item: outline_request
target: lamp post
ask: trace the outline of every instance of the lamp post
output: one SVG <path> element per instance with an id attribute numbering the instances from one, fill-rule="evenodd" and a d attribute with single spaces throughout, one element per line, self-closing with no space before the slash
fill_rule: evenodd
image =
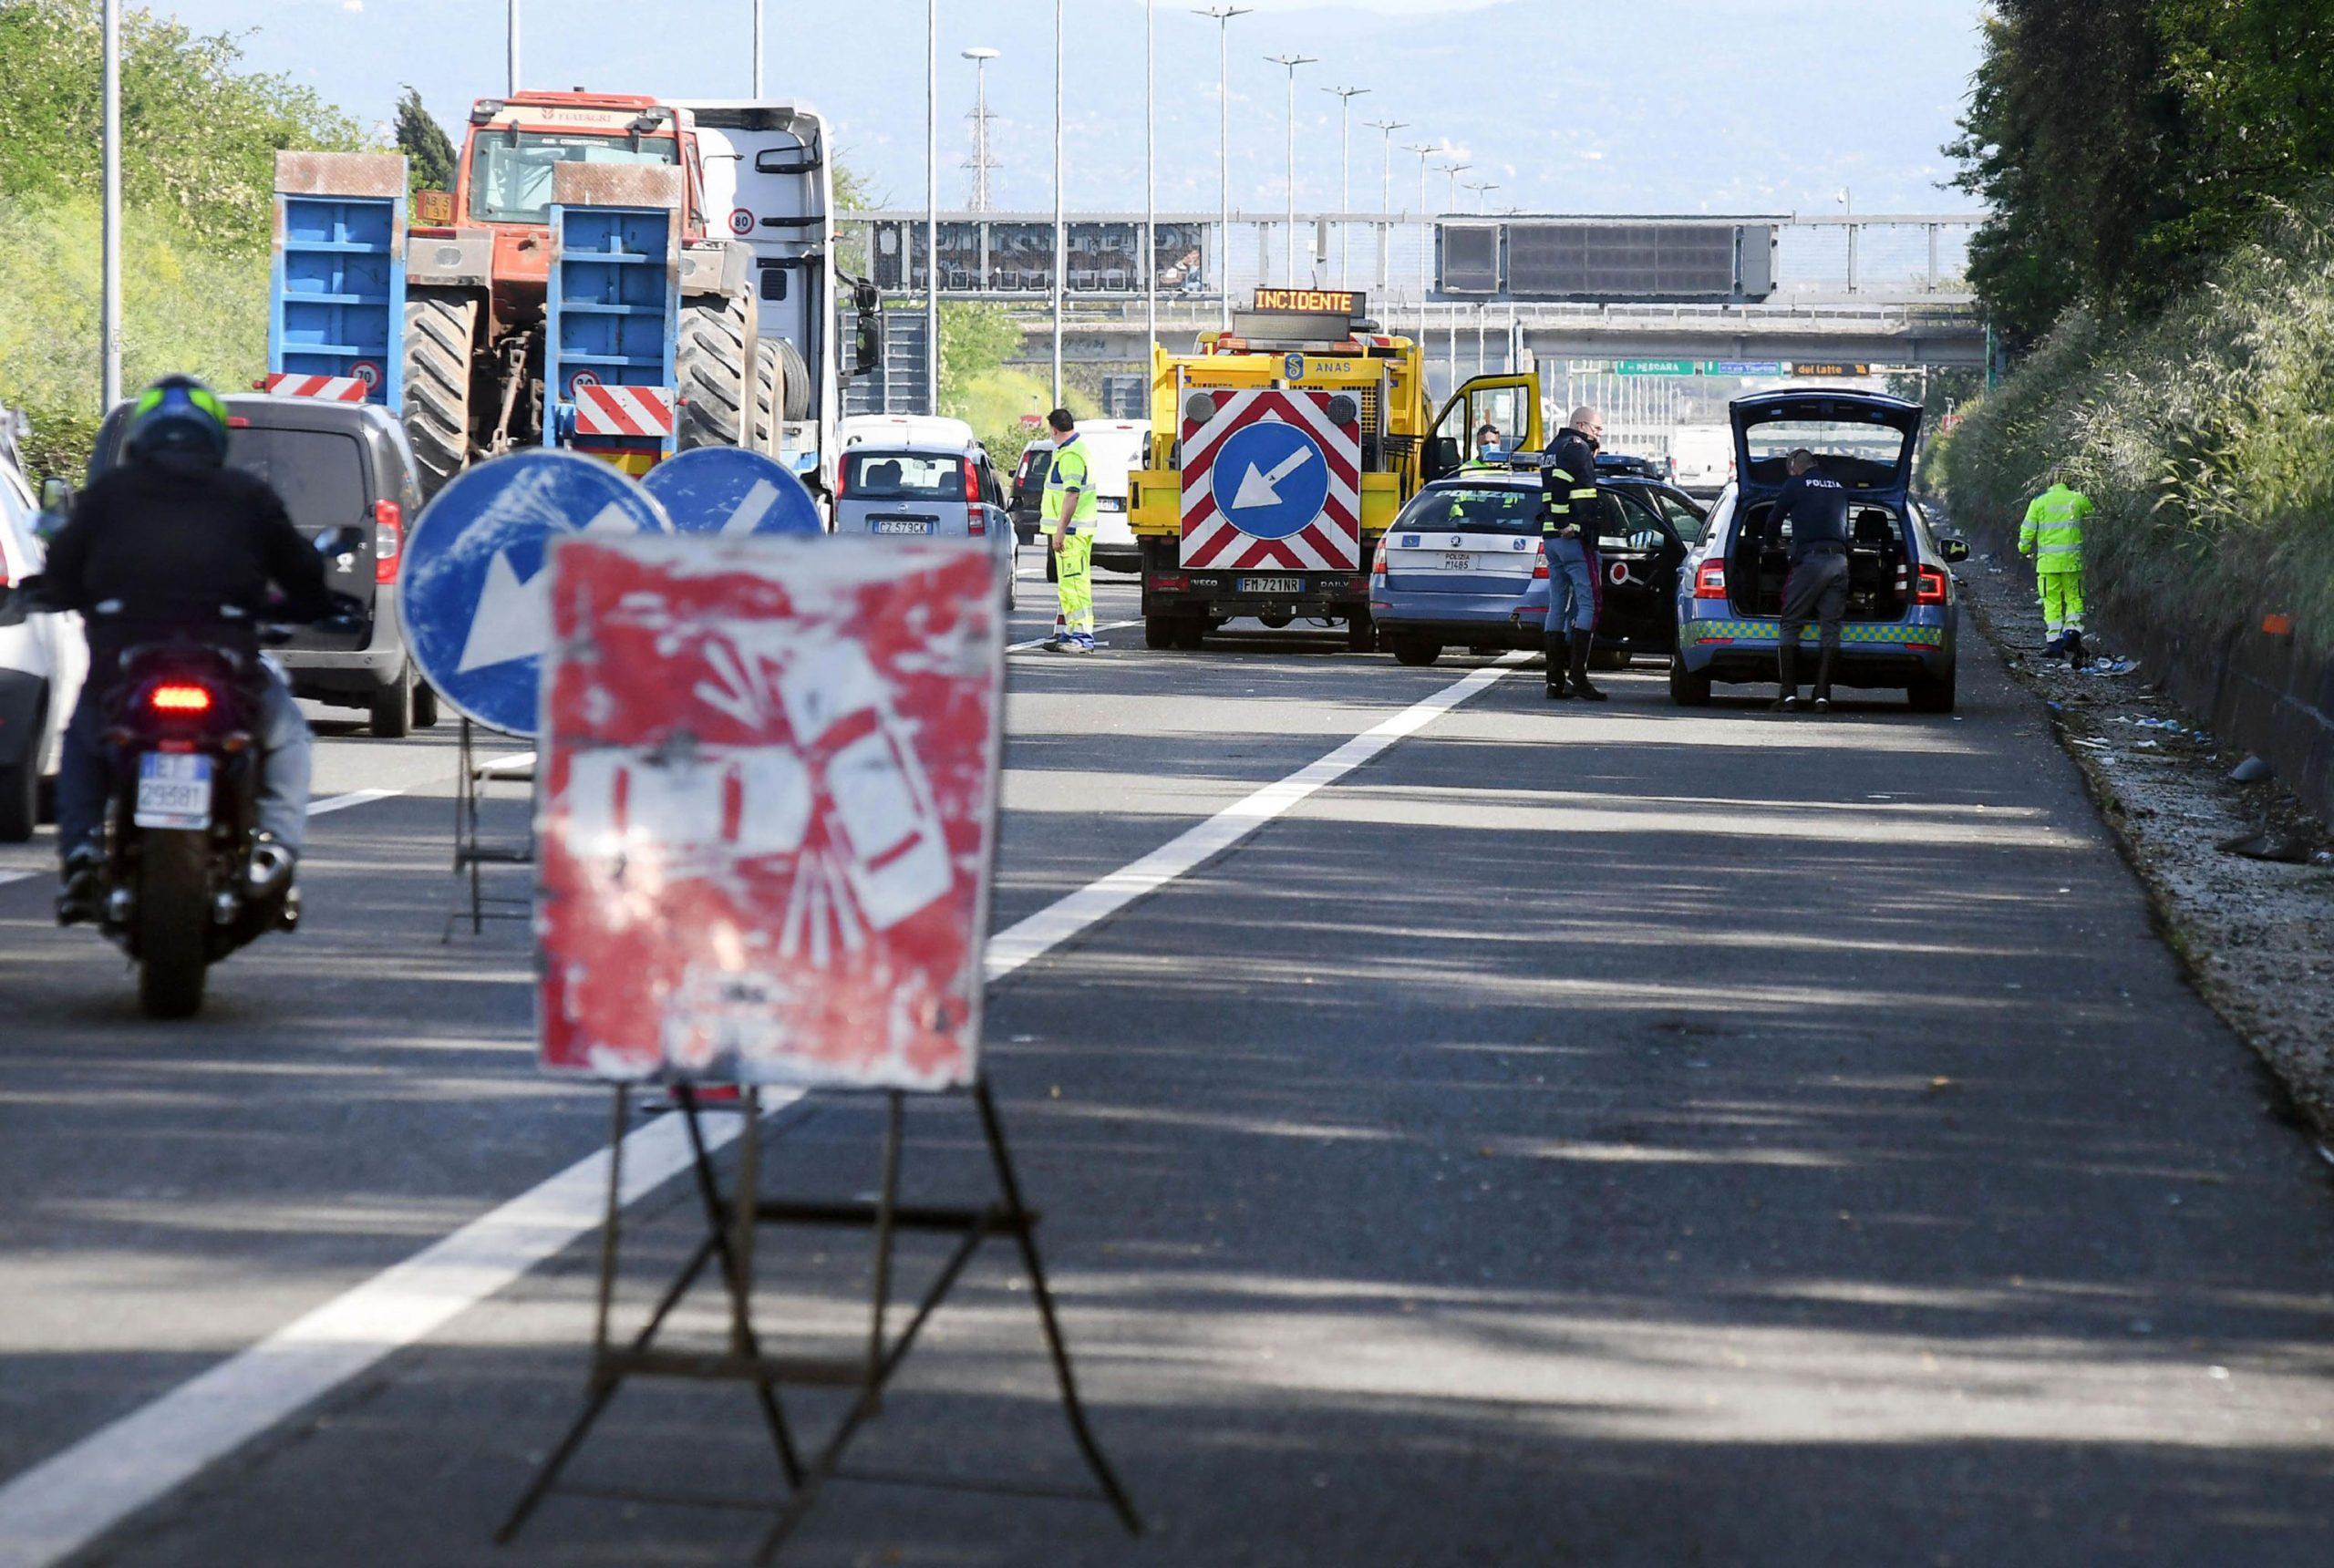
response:
<path id="1" fill-rule="evenodd" d="M 1461 162 L 1445 166 L 1441 171 L 1447 175 L 1446 198 L 1443 211 L 1447 213 L 1456 213 L 1459 210 L 1456 200 L 1456 191 L 1458 184 L 1458 175 L 1472 169 L 1472 162 Z"/>
<path id="2" fill-rule="evenodd" d="M 1419 269 L 1420 316 L 1419 346 L 1424 351 L 1427 334 L 1427 299 L 1429 294 L 1430 239 L 1427 210 L 1426 186 L 1429 159 L 1439 150 L 1432 144 L 1405 145 L 1404 150 L 1416 154 L 1420 160 L 1418 211 L 1420 222 Z"/>
<path id="3" fill-rule="evenodd" d="M 122 366 L 121 280 L 119 0 L 104 0 L 101 21 L 101 413 L 110 410 L 121 397 Z M 512 36 L 515 41 L 515 4 L 513 0 Z"/>
<path id="4" fill-rule="evenodd" d="M 986 46 L 973 46 L 960 51 L 961 57 L 974 62 L 976 67 L 975 148 L 973 160 L 975 177 L 971 208 L 976 211 L 986 211 L 989 206 L 989 171 L 992 167 L 988 135 L 990 117 L 986 99 L 986 67 L 987 62 L 1000 57 L 1000 50 Z"/>
<path id="5" fill-rule="evenodd" d="M 926 413 L 936 416 L 940 412 L 938 291 L 940 286 L 940 264 L 937 248 L 937 92 L 936 16 L 937 0 L 927 0 L 927 112 L 925 249 L 926 279 L 925 302 L 925 343 Z"/>
<path id="6" fill-rule="evenodd" d="M 1295 119 L 1294 76 L 1298 66 L 1317 62 L 1317 57 L 1292 55 L 1265 57 L 1270 62 L 1284 67 L 1287 74 L 1286 109 L 1286 214 L 1285 252 L 1285 283 L 1292 287 L 1296 284 L 1294 218 L 1296 206 L 1294 180 Z"/>
<path id="7" fill-rule="evenodd" d="M 1383 221 L 1383 215 L 1392 212 L 1390 189 L 1391 137 L 1394 131 L 1407 128 L 1408 122 L 1373 120 L 1365 123 L 1370 128 L 1379 129 L 1383 137 L 1383 153 L 1381 173 L 1380 222 L 1375 226 L 1379 229 L 1379 251 L 1377 286 L 1382 295 L 1390 290 L 1390 224 Z"/>
<path id="8" fill-rule="evenodd" d="M 1475 194 L 1477 202 L 1476 212 L 1481 213 L 1487 210 L 1484 196 L 1485 192 L 1502 188 L 1497 182 L 1482 182 L 1467 181 L 1466 188 Z"/>
<path id="9" fill-rule="evenodd" d="M 1063 407 L 1063 316 L 1066 263 L 1066 219 L 1063 172 L 1064 124 L 1064 0 L 1055 0 L 1054 33 L 1053 180 L 1054 214 L 1051 276 L 1052 316 L 1051 345 L 1053 407 Z"/>
<path id="10" fill-rule="evenodd" d="M 762 98 L 764 88 L 763 58 L 765 0 L 753 0 L 751 14 L 751 34 L 750 97 L 758 102 Z"/>
<path id="11" fill-rule="evenodd" d="M 506 65 L 507 96 L 515 95 L 520 89 L 521 35 L 520 0 L 506 0 Z"/>
<path id="12" fill-rule="evenodd" d="M 1350 286 L 1350 214 L 1352 210 L 1349 114 L 1351 98 L 1367 94 L 1371 89 L 1348 87 L 1332 87 L 1320 89 L 1340 98 L 1340 120 L 1342 181 L 1341 189 L 1339 263 L 1340 268 L 1339 286 Z"/>
<path id="13" fill-rule="evenodd" d="M 1145 93 L 1144 214 L 1141 263 L 1143 269 L 1147 329 L 1146 388 L 1157 354 L 1158 334 L 1155 149 L 1155 0 L 1144 0 Z"/>
<path id="14" fill-rule="evenodd" d="M 1220 218 L 1216 239 L 1218 283 L 1222 308 L 1221 327 L 1228 332 L 1231 323 L 1228 172 L 1228 21 L 1249 13 L 1254 7 L 1218 6 L 1194 10 L 1193 14 L 1214 20 L 1219 24 L 1219 158 Z"/>

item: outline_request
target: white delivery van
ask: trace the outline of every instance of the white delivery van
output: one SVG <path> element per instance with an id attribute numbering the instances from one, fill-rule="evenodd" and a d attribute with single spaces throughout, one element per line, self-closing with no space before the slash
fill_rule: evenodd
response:
<path id="1" fill-rule="evenodd" d="M 1673 434 L 1670 454 L 1674 469 L 1674 482 L 1679 489 L 1699 495 L 1714 494 L 1735 478 L 1733 438 L 1730 428 L 1723 425 L 1679 427 Z"/>
<path id="2" fill-rule="evenodd" d="M 1141 573 L 1141 549 L 1130 525 L 1129 502 L 1131 475 L 1141 467 L 1143 449 L 1151 428 L 1146 421 L 1092 419 L 1079 421 L 1074 428 L 1087 452 L 1089 467 L 1099 497 L 1093 558 L 1096 563 L 1121 573 Z"/>
<path id="3" fill-rule="evenodd" d="M 846 417 L 838 425 L 839 446 L 844 449 L 860 445 L 905 446 L 971 449 L 980 446 L 971 426 L 965 420 L 949 417 L 901 414 L 869 414 Z"/>

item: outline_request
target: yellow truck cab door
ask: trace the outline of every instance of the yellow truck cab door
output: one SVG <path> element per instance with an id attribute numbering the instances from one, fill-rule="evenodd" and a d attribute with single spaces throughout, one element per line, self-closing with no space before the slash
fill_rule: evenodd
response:
<path id="1" fill-rule="evenodd" d="M 1544 444 L 1540 384 L 1536 373 L 1479 376 L 1465 382 L 1443 407 L 1433 426 L 1422 455 L 1420 480 L 1423 484 L 1456 470 L 1474 456 L 1474 434 L 1487 423 L 1500 430 L 1503 452 L 1538 451 Z"/>

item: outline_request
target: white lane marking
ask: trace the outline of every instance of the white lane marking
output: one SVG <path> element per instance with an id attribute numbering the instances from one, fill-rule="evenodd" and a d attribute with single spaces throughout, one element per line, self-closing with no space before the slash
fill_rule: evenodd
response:
<path id="1" fill-rule="evenodd" d="M 1006 649 L 1008 653 L 1036 649 L 1050 639 L 1050 632 L 1048 636 L 1007 645 Z M 1141 620 L 1124 620 L 1097 624 L 1097 633 L 1126 628 L 1141 624 Z"/>
<path id="2" fill-rule="evenodd" d="M 82 1548 L 129 1514 L 156 1502 L 236 1449 L 513 1283 L 597 1227 L 606 1173 L 604 1149 L 580 1161 L 526 1192 L 0 1486 L 0 1568 L 43 1568 Z M 986 967 L 989 980 L 1000 979 L 1197 867 L 1492 684 L 1529 655 L 1518 653 L 1481 669 L 1343 743 L 1327 756 L 1255 791 L 1145 856 L 1046 907 L 989 939 Z M 682 1124 L 669 1116 L 630 1133 L 623 1142 L 624 1202 L 631 1203 L 688 1167 Z M 738 1135 L 737 1117 L 716 1117 L 705 1125 L 709 1145 L 723 1148 Z M 800 1096 L 774 1096 L 773 1113 Z"/>
<path id="3" fill-rule="evenodd" d="M 306 814 L 312 818 L 377 800 L 398 797 L 407 793 L 403 789 L 365 789 L 311 802 L 306 809 Z"/>
<path id="4" fill-rule="evenodd" d="M 14 871 L 12 872 L 0 872 L 0 885 L 26 880 L 29 880 L 43 873 L 36 871 Z"/>

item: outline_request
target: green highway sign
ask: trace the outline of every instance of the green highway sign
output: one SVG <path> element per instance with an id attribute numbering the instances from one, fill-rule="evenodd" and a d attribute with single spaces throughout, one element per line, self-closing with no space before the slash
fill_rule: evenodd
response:
<path id="1" fill-rule="evenodd" d="M 1616 368 L 1617 374 L 1623 376 L 1654 376 L 1691 377 L 1700 373 L 1701 367 L 1699 362 L 1669 359 L 1625 359 L 1617 362 Z"/>

